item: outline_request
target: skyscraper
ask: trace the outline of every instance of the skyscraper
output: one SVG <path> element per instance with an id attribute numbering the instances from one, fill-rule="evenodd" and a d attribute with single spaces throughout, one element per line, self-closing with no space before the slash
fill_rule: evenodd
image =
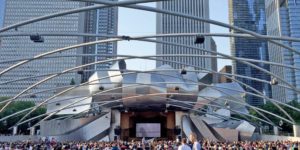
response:
<path id="1" fill-rule="evenodd" d="M 299 24 L 300 20 L 300 0 L 266 0 L 265 3 L 266 7 L 267 25 L 267 34 L 274 36 L 286 36 L 300 38 L 300 28 Z M 269 42 L 268 46 L 270 47 L 269 52 L 269 57 L 271 61 L 288 65 L 291 65 L 296 67 L 300 67 L 300 56 L 283 48 Z M 289 83 L 297 88 L 300 88 L 300 71 L 292 69 L 280 67 L 272 65 L 270 69 L 271 71 L 282 78 Z M 288 102 L 292 100 L 297 100 L 297 98 L 299 102 L 300 95 L 291 90 L 281 87 L 274 85 L 272 89 L 273 98 L 279 100 L 283 102 Z M 296 42 L 283 42 L 284 44 L 292 47 L 298 50 L 300 49 L 300 44 Z"/>
<path id="2" fill-rule="evenodd" d="M 36 43 L 31 41 L 29 37 L 10 37 L 2 38 L 2 42 L 0 50 L 0 59 L 3 60 L 17 59 L 30 57 L 56 49 L 80 43 L 82 43 L 83 39 L 79 37 L 68 37 L 61 36 L 57 37 L 44 37 L 44 43 Z M 12 0 L 7 0 L 5 6 L 4 27 L 18 22 L 53 13 L 73 9 L 78 8 L 84 3 L 60 0 Z M 17 79 L 52 73 L 60 72 L 66 69 L 77 66 L 77 64 L 81 64 L 75 57 L 65 57 L 63 58 L 58 58 L 32 61 L 13 70 L 4 74 L 0 78 L 0 83 Z M 34 34 L 47 32 L 48 33 L 72 33 L 83 32 L 83 13 L 78 13 L 46 20 L 20 27 L 14 30 L 6 31 L 9 33 L 30 33 Z M 0 96 L 6 96 L 11 97 L 42 79 L 46 76 L 42 77 L 34 78 L 0 85 Z M 71 79 L 79 79 L 79 76 L 73 72 L 63 75 L 61 75 L 50 80 L 41 85 L 35 87 L 31 90 L 28 93 L 41 91 L 63 86 L 70 85 Z M 36 94 L 20 98 L 22 100 L 33 100 L 38 101 L 50 96 L 52 96 L 55 90 L 49 92 Z M 80 49 L 74 49 L 60 53 L 64 55 L 70 55 L 77 54 L 78 51 L 83 51 Z M 1 71 L 16 63 L 12 63 L 0 64 L 0 69 Z"/>
<path id="3" fill-rule="evenodd" d="M 213 71 L 218 71 L 217 61 L 217 57 L 212 57 L 211 60 L 211 67 Z M 215 41 L 212 37 L 211 40 L 211 51 L 216 52 L 217 52 L 217 46 Z M 218 74 L 213 73 L 213 83 L 218 83 Z M 212 56 L 217 56 L 217 54 L 215 53 L 213 53 Z"/>
<path id="4" fill-rule="evenodd" d="M 4 8 L 5 4 L 5 0 L 0 0 L 0 29 L 3 25 L 4 16 L 4 12 L 5 6 Z"/>
<path id="5" fill-rule="evenodd" d="M 238 27 L 243 28 L 265 35 L 266 31 L 265 6 L 264 1 L 258 0 L 229 0 L 229 18 L 230 24 Z M 261 60 L 268 60 L 268 47 L 267 43 L 259 40 L 254 39 L 238 38 L 231 38 L 231 52 L 233 56 L 252 59 Z M 265 73 L 247 65 L 233 61 L 233 73 L 237 74 L 251 77 L 265 80 L 270 81 L 270 76 Z M 246 84 L 251 86 L 265 95 L 269 97 L 271 96 L 270 86 L 266 84 L 248 79 L 236 78 Z M 248 103 L 255 106 L 260 105 L 264 103 L 263 99 L 251 95 L 247 95 L 246 98 Z M 269 66 L 261 63 L 257 63 L 256 65 L 265 69 L 269 71 Z M 240 33 L 239 31 L 231 30 L 230 33 Z M 246 89 L 248 92 L 254 92 L 250 89 Z"/>
<path id="6" fill-rule="evenodd" d="M 210 29 L 209 24 L 193 20 L 180 17 L 163 14 L 157 14 L 157 34 L 180 33 L 209 33 Z M 190 15 L 195 16 L 201 18 L 209 18 L 209 0 L 175 0 L 171 1 L 157 2 L 157 7 L 161 9 L 176 12 Z M 157 44 L 156 55 L 171 54 L 182 54 L 205 55 L 210 55 L 211 53 L 204 52 L 200 50 L 168 45 L 164 44 Z M 179 62 L 184 63 L 189 65 L 193 65 L 212 70 L 212 58 L 194 57 L 163 57 L 162 59 L 166 60 Z M 160 39 L 162 41 L 193 46 L 210 50 L 211 42 L 210 37 L 206 37 L 204 43 L 199 45 L 194 44 L 195 40 L 195 37 L 165 37 Z M 179 69 L 184 67 L 184 65 L 174 63 L 157 61 L 157 66 L 161 66 L 163 64 L 169 64 L 174 68 Z"/>
<path id="7" fill-rule="evenodd" d="M 85 17 L 85 31 L 86 33 L 90 33 L 102 35 L 117 35 L 118 33 L 118 8 L 116 7 L 112 7 L 114 8 L 109 8 L 94 10 L 86 12 Z M 116 55 L 117 53 L 117 44 L 116 42 L 114 43 L 106 43 L 89 46 L 84 47 L 83 52 L 85 54 L 111 54 Z M 107 63 L 103 64 L 99 64 L 91 66 L 84 68 L 86 71 L 83 72 L 82 78 L 82 82 L 86 82 L 91 75 L 93 74 L 93 71 L 87 71 L 90 70 L 108 69 L 111 65 L 113 63 Z M 97 57 L 83 57 L 82 62 L 84 64 L 86 64 L 91 63 L 95 61 L 99 61 L 107 59 L 107 57 L 95 56 Z M 100 38 L 88 37 L 84 39 L 85 41 L 86 42 L 104 39 L 105 38 Z M 86 5 L 93 5 L 92 3 L 88 2 L 87 1 Z M 119 1 L 117 0 L 109 0 L 112 1 Z"/>

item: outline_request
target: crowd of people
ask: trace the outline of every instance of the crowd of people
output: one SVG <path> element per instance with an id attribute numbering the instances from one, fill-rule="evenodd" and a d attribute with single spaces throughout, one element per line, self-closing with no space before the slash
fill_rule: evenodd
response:
<path id="1" fill-rule="evenodd" d="M 48 140 L 33 141 L 19 142 L 15 142 L 11 143 L 7 142 L 0 142 L 0 150 L 298 150 L 300 147 L 300 142 L 284 141 L 269 141 L 271 142 L 263 141 L 257 141 L 253 142 L 249 141 L 227 142 L 220 142 L 205 140 L 198 141 L 195 134 L 190 134 L 189 139 L 183 138 L 179 141 L 159 140 L 144 140 L 127 142 L 127 141 L 101 142 L 59 142 L 54 139 Z"/>

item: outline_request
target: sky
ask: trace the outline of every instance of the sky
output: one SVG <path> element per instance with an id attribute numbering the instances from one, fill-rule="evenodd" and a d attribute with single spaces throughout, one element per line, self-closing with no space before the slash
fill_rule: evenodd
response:
<path id="1" fill-rule="evenodd" d="M 119 8 L 119 35 L 128 35 L 132 36 L 139 35 L 152 35 L 156 34 L 156 17 L 155 13 L 123 8 Z M 154 43 L 150 43 L 133 41 L 118 42 L 118 54 L 143 56 L 144 55 L 155 55 L 155 51 L 156 47 Z M 228 23 L 228 0 L 210 0 L 210 19 L 216 20 L 221 22 Z M 133 69 L 144 70 L 151 69 L 155 68 L 155 61 L 137 60 L 133 60 L 131 61 L 126 61 L 129 69 Z M 214 37 L 216 42 L 218 51 L 226 54 L 230 54 L 229 45 L 229 38 Z M 229 31 L 228 29 L 215 26 L 211 25 L 211 33 L 228 33 Z M 218 68 L 219 70 L 225 65 L 231 64 L 231 61 L 218 60 Z M 155 7 L 155 3 L 150 3 L 148 4 L 142 4 L 148 6 Z"/>

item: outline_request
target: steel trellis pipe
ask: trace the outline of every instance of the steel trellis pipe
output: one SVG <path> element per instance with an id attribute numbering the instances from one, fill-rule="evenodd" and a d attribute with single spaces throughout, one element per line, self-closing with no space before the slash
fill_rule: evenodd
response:
<path id="1" fill-rule="evenodd" d="M 252 35 L 257 38 L 260 39 L 264 39 L 264 37 L 262 35 L 252 31 L 248 30 L 224 23 L 218 21 L 202 18 L 185 14 L 169 11 L 161 9 L 144 6 L 138 5 L 132 5 L 128 6 L 120 6 L 123 7 L 135 9 L 152 12 L 159 13 L 176 16 L 190 19 L 204 22 L 231 29 L 235 30 Z M 287 46 L 279 42 L 273 40 L 265 39 L 269 42 L 279 46 L 287 49 L 300 55 L 300 52 L 293 48 L 289 46 Z M 100 0 L 72 0 L 75 1 L 80 1 L 91 2 L 97 4 L 111 5 L 111 2 L 104 1 Z"/>
<path id="2" fill-rule="evenodd" d="M 12 114 L 13 115 L 7 116 L 7 117 L 0 119 L 1 122 L 2 120 L 6 119 L 16 114 Z M 155 70 L 155 71 L 160 71 L 160 70 Z M 170 71 L 170 70 L 165 70 L 165 71 Z M 22 112 L 15 113 L 18 114 Z M 144 72 L 144 71 L 140 71 L 140 72 Z M 270 120 L 268 118 L 265 119 Z M 27 109 L 25 110 L 24 111 L 27 111 Z M 262 115 L 263 117 L 266 117 Z M 272 121 L 269 121 L 269 122 L 272 122 Z M 193 71 L 192 69 L 191 71 Z M 255 111 L 256 109 L 254 109 Z M 173 70 L 174 71 L 174 70 Z M 137 71 L 138 72 L 138 71 Z M 196 72 L 196 71 L 195 71 Z M 90 85 L 90 84 L 89 85 Z M 32 108 L 32 107 L 31 107 Z M 22 111 L 23 112 L 23 111 Z"/>
<path id="3" fill-rule="evenodd" d="M 264 122 L 273 126 L 277 126 L 274 123 L 266 121 L 258 117 L 251 115 L 247 114 L 237 111 L 231 109 L 220 105 L 209 104 L 205 103 L 199 103 L 207 106 L 211 106 L 219 108 L 223 108 L 228 110 L 242 115 L 243 117 L 244 115 L 258 120 Z M 152 96 L 160 98 L 164 98 L 159 96 L 160 95 L 166 95 L 171 93 L 160 93 L 158 94 L 145 94 L 136 96 L 132 96 L 124 98 L 118 99 L 110 103 L 114 103 L 116 101 L 121 101 L 126 99 L 137 98 L 147 96 Z M 50 113 L 40 115 L 33 118 L 31 118 L 22 122 L 16 125 L 18 126 L 28 122 L 39 118 L 51 113 L 53 112 L 48 112 Z M 69 119 L 76 115 L 78 115 L 86 112 L 95 108 L 99 107 L 99 105 L 92 107 L 78 114 L 74 114 L 67 118 L 65 119 Z M 180 101 L 172 98 L 167 98 L 165 99 L 169 100 L 182 103 L 187 105 L 192 106 L 191 104 L 183 102 Z M 89 105 L 92 103 L 86 103 L 88 104 L 84 104 L 68 107 L 65 108 L 61 110 L 63 110 L 85 105 Z M 106 101 L 102 102 L 94 102 L 91 104 L 96 104 L 101 103 L 99 104 L 106 103 L 100 106 L 107 108 L 107 107 L 103 105 L 109 104 Z M 210 114 L 217 117 L 219 116 L 219 114 L 206 112 L 208 114 Z M 188 110 L 195 110 L 202 109 L 204 108 L 188 108 Z M 242 120 L 237 118 L 231 117 L 227 117 L 229 118 L 233 118 L 238 120 Z M 32 127 L 34 127 L 40 125 L 40 123 L 37 123 L 37 124 Z M 168 105 L 172 105 L 173 104 L 167 103 Z M 205 96 L 206 97 L 210 98 L 211 97 Z M 248 120 L 249 121 L 247 117 L 246 120 Z M 170 94 L 175 94 L 173 93 L 172 93 Z M 159 95 L 157 96 L 154 95 Z M 202 97 L 201 95 L 200 97 Z M 197 104 L 199 104 L 198 102 Z M 225 119 L 227 119 L 226 117 Z"/>
<path id="4" fill-rule="evenodd" d="M 147 96 L 152 95 L 150 96 L 157 95 L 167 95 L 171 94 L 176 95 L 195 95 L 193 94 L 189 94 L 173 93 L 156 93 L 154 94 L 150 94 L 134 96 L 124 98 L 116 100 L 111 101 L 109 102 L 114 102 L 126 99 L 129 99 L 143 96 Z M 254 116 L 242 113 L 228 108 L 223 107 L 221 108 L 229 109 L 231 111 L 238 113 L 242 115 L 245 115 L 259 120 L 267 123 L 270 124 L 270 122 L 267 122 L 261 119 Z M 71 103 L 73 104 L 69 104 L 69 105 L 62 108 L 59 108 L 61 109 L 54 112 L 56 113 L 62 110 L 71 108 L 76 107 L 81 105 L 71 106 L 72 105 L 76 103 Z M 32 118 L 17 124 L 16 126 L 20 125 L 29 121 L 33 119 Z M 140 86 L 147 85 L 156 86 L 152 84 L 138 84 L 133 86 Z M 46 113 L 48 114 L 52 114 L 46 118 L 42 119 L 45 120 L 51 117 L 51 115 L 54 115 L 53 112 Z M 92 95 L 83 99 L 82 100 L 86 99 L 94 95 L 100 94 L 98 93 L 96 93 Z M 207 97 L 209 96 L 197 96 L 200 97 Z M 104 101 L 100 103 L 105 103 L 105 101 Z M 39 116 L 35 118 L 38 118 L 42 116 L 40 116 Z M 271 125 L 274 125 L 274 123 L 271 123 Z M 212 105 L 210 104 L 204 104 L 207 105 Z M 85 104 L 80 104 L 83 105 L 87 105 Z M 169 99 L 171 98 L 167 98 L 165 99 Z M 211 98 L 213 98 L 214 97 L 209 97 Z M 212 102 L 211 99 L 210 101 Z M 132 86 L 131 84 L 130 86 Z M 113 90 L 112 88 L 111 90 Z M 106 90 L 105 92 L 107 92 Z M 101 93 L 103 92 L 99 92 Z M 45 115 L 41 115 L 43 116 Z M 39 124 L 38 122 L 37 124 Z M 35 124 L 34 126 L 36 126 Z"/>
<path id="5" fill-rule="evenodd" d="M 233 75 L 231 74 L 216 72 L 216 74 L 223 75 L 227 78 L 234 80 L 239 83 L 244 85 L 245 86 L 249 88 L 251 88 L 251 85 L 250 87 L 247 85 L 239 81 L 234 79 L 235 78 L 227 77 Z M 63 88 L 67 87 L 71 87 L 69 86 L 66 86 L 62 87 L 58 87 L 53 89 L 42 91 L 37 92 L 33 93 L 29 93 L 22 96 L 21 97 L 25 96 L 25 97 L 30 95 L 34 95 L 38 93 L 41 93 L 54 90 Z M 156 70 L 158 69 L 154 70 L 153 72 L 160 71 L 180 71 L 175 69 L 161 70 Z M 206 71 L 202 71 L 192 70 L 188 70 L 186 71 L 193 72 L 205 72 L 210 73 L 212 72 Z M 269 99 L 269 98 L 260 93 L 257 94 L 259 94 L 263 96 L 265 97 L 263 98 Z M 254 109 L 256 112 L 260 114 L 260 112 L 255 109 Z M 105 71 L 112 71 L 114 70 L 109 69 L 107 70 Z M 258 95 L 252 94 L 253 96 L 257 96 Z M 32 78 L 36 78 L 36 76 L 34 77 L 29 77 Z M 274 100 L 275 101 L 277 100 L 272 99 L 272 100 L 270 100 L 271 101 Z M 270 83 L 266 81 L 265 83 L 269 83 L 268 84 Z M 264 118 L 268 120 L 270 119 L 266 118 Z M 114 71 L 119 71 L 120 70 L 116 70 Z M 129 71 L 131 70 L 126 70 Z M 144 71 L 139 71 L 142 72 Z M 53 74 L 48 74 L 51 75 Z M 6 101 L 2 102 L 3 103 Z M 46 76 L 45 74 L 44 76 Z M 260 98 L 262 98 L 261 96 Z M 1 118 L 0 120 L 1 122 Z"/>
<path id="6" fill-rule="evenodd" d="M 264 39 L 263 38 L 261 35 L 251 31 L 240 28 L 223 23 L 220 22 L 207 19 L 199 18 L 198 17 L 181 14 L 174 12 L 157 9 L 149 7 L 136 5 L 131 5 L 133 6 L 123 6 L 125 7 L 137 9 L 159 13 L 169 14 L 170 15 L 174 15 L 187 18 L 205 22 L 212 24 L 219 25 L 217 26 L 222 26 L 227 28 L 231 28 L 239 31 L 247 33 L 256 37 L 260 39 Z M 296 53 L 300 53 L 298 51 L 294 49 L 278 42 L 273 41 L 271 40 L 267 40 L 270 42 L 276 44 L 280 46 L 288 49 Z M 93 1 L 89 1 L 91 2 L 100 4 L 111 5 L 112 7 L 113 3 L 111 2 L 102 1 L 98 0 L 99 1 L 94 0 Z M 290 84 L 286 82 L 280 78 L 273 74 L 272 76 L 276 77 L 283 82 L 284 82 L 288 85 L 294 88 L 295 91 L 300 92 Z M 62 15 L 66 15 L 64 14 L 59 14 Z M 90 0 L 85 0 L 88 1 Z M 88 10 L 83 10 L 86 11 Z M 1 76 L 1 72 L 0 74 Z"/>
<path id="7" fill-rule="evenodd" d="M 255 107 L 248 104 L 240 103 L 239 104 L 246 105 L 252 108 L 254 108 L 254 109 L 259 109 Z M 264 110 L 260 110 L 270 114 L 270 112 Z M 213 87 L 214 86 L 206 85 L 206 84 L 203 84 L 207 86 Z M 283 120 L 287 120 L 282 118 Z M 47 100 L 43 101 L 46 102 Z M 271 114 L 271 115 L 274 115 L 274 114 Z M 81 101 L 79 100 L 78 102 Z M 112 90 L 111 88 L 110 90 Z M 222 91 L 219 91 L 222 92 Z M 24 117 L 25 118 L 26 116 Z M 21 119 L 21 120 L 23 120 Z M 232 90 L 232 89 L 231 89 Z M 227 94 L 226 94 L 227 95 Z M 49 100 L 49 99 L 48 100 Z M 238 102 L 237 102 L 238 103 Z M 37 106 L 38 107 L 38 106 Z M 32 111 L 33 111 L 33 110 Z M 281 117 L 280 117 L 281 118 Z"/>
<path id="8" fill-rule="evenodd" d="M 200 18 L 192 16 L 181 14 L 180 14 L 173 12 L 157 9 L 149 7 L 143 6 L 133 5 L 135 6 L 127 6 L 127 7 L 136 9 L 140 9 L 142 10 L 154 12 L 167 14 L 172 15 L 174 15 L 187 18 L 192 19 L 209 23 L 225 27 L 230 28 L 243 32 L 247 33 L 261 39 L 263 39 L 262 35 L 258 34 L 254 32 L 243 29 L 233 26 L 223 23 L 216 21 Z M 84 0 L 87 1 L 95 3 L 108 5 L 112 6 L 115 4 L 112 2 L 102 1 L 98 0 L 94 0 L 90 1 L 91 0 Z M 282 44 L 283 47 L 291 50 L 295 50 L 293 48 L 289 47 L 286 46 Z M 66 15 L 65 14 L 66 12 L 62 12 L 60 15 Z M 60 16 L 58 14 L 51 16 L 53 17 Z M 75 12 L 69 12 L 70 14 L 73 13 L 77 13 Z M 277 45 L 279 45 L 282 43 L 278 43 L 277 41 Z M 49 18 L 45 17 L 44 19 L 49 19 L 50 17 Z M 82 10 L 85 11 L 89 10 L 89 9 L 86 10 Z M 40 19 L 40 20 L 44 20 L 42 19 Z M 297 51 L 294 52 L 297 53 Z M 297 91 L 296 88 L 295 90 Z M 142 1 L 141 3 L 143 3 Z M 74 9 L 73 11 L 75 11 Z M 0 31 L 1 33 L 1 29 Z M 270 42 L 272 42 L 271 40 Z M 274 44 L 274 41 L 273 42 Z"/>
<path id="9" fill-rule="evenodd" d="M 254 91 L 260 95 L 264 96 L 263 97 L 259 96 L 260 98 L 264 98 L 268 100 L 272 101 L 272 100 L 264 95 L 260 92 L 252 88 L 252 87 L 245 84 L 239 81 L 234 79 L 235 78 L 229 78 L 233 80 L 234 80 L 239 83 L 247 87 L 248 88 L 252 89 Z M 226 75 L 226 74 L 226 73 L 213 72 L 216 74 Z M 257 96 L 257 95 L 251 93 L 250 95 Z M 23 95 L 26 96 L 31 95 L 33 94 L 25 94 L 27 95 Z M 231 74 L 227 74 L 227 75 L 232 76 L 234 75 Z M 242 76 L 242 78 L 247 78 L 246 76 Z M 201 72 L 201 71 L 191 71 L 194 72 Z M 267 83 L 270 84 L 268 83 L 270 82 L 266 81 L 263 83 Z M 35 77 L 31 77 L 29 78 L 33 78 Z M 282 110 L 281 108 L 278 109 Z M 202 71 L 202 73 L 203 72 L 205 71 Z M 261 82 L 263 81 L 258 81 Z M 228 76 L 224 76 L 226 77 Z M 4 103 L 3 101 L 2 103 Z M 256 80 L 257 82 L 257 79 Z"/>
<path id="10" fill-rule="evenodd" d="M 168 37 L 185 36 L 196 36 L 200 35 L 205 36 L 211 37 L 209 36 L 224 37 L 237 37 L 244 38 L 255 39 L 257 38 L 252 35 L 248 34 L 232 33 L 169 33 L 167 34 L 159 34 L 156 36 L 154 37 L 160 37 L 159 35 L 164 35 L 163 38 L 166 35 L 168 35 Z M 67 33 L 69 32 L 63 33 L 59 32 L 59 33 L 52 32 L 46 33 L 48 32 L 39 32 L 38 34 L 41 36 L 73 36 L 92 37 L 112 38 L 121 38 L 124 36 L 106 35 L 101 34 L 83 33 Z M 293 42 L 300 42 L 300 38 L 292 37 L 278 36 L 262 35 L 262 37 L 265 37 L 261 40 L 277 40 Z M 22 33 L 0 33 L 0 37 L 6 37 L 25 36 L 30 36 L 35 34 L 37 33 L 28 33 L 24 32 Z"/>
<path id="11" fill-rule="evenodd" d="M 71 49 L 89 45 L 103 43 L 117 41 L 122 40 L 120 39 L 112 39 L 108 40 L 103 40 L 92 42 L 81 44 L 76 45 L 59 49 L 55 50 L 45 53 L 38 55 L 31 59 L 20 62 L 0 72 L 0 76 L 1 75 L 6 72 L 17 67 L 27 63 L 33 60 L 41 58 L 45 56 L 53 54 L 59 52 Z M 277 78 L 289 86 L 295 91 L 299 93 L 300 93 L 300 91 L 295 87 L 287 82 L 276 75 L 266 70 L 248 62 L 243 61 L 239 61 L 241 62 L 248 65 L 253 67 L 261 71 L 273 76 Z M 215 52 L 210 51 L 201 49 L 202 51 L 206 51 L 206 52 L 218 54 L 225 57 L 235 60 L 236 60 L 234 57 L 226 55 L 221 53 Z M 154 40 L 146 39 L 142 40 L 141 38 L 145 38 L 145 36 L 141 37 L 137 37 L 133 38 L 130 39 L 140 39 L 143 41 L 153 42 L 160 43 L 165 43 L 167 42 L 163 42 Z M 167 43 L 169 44 L 181 46 L 181 45 L 182 44 Z M 182 45 L 183 46 L 191 48 L 195 48 L 196 47 Z M 0 111 L 1 113 L 1 109 Z"/>
<path id="12" fill-rule="evenodd" d="M 160 0 L 126 0 L 128 1 L 113 2 L 109 2 L 109 5 L 100 5 L 90 6 L 79 8 L 74 9 L 61 12 L 59 12 L 43 16 L 24 21 L 14 24 L 8 26 L 1 29 L 0 28 L 0 33 L 12 29 L 18 28 L 18 27 L 33 23 L 40 21 L 49 19 L 61 16 L 63 16 L 76 13 L 92 10 L 97 9 L 109 8 L 110 7 L 121 6 L 135 4 L 144 3 L 162 1 Z"/>
<path id="13" fill-rule="evenodd" d="M 93 63 L 91 64 L 87 64 L 90 65 L 95 64 Z M 143 58 L 147 58 L 145 57 L 140 57 Z M 96 63 L 100 63 L 102 62 L 98 62 Z M 136 58 L 138 57 L 133 57 Z M 112 61 L 114 60 L 109 60 Z M 59 73 L 62 74 L 64 73 Z M 122 57 L 122 59 L 123 59 L 123 58 Z M 82 67 L 82 66 L 81 65 L 81 67 Z M 80 68 L 80 67 L 79 66 L 79 68 Z M 65 71 L 65 73 L 66 73 L 66 72 Z M 10 100 L 11 100 L 11 99 L 10 98 Z M 291 107 L 291 106 L 290 105 L 290 107 Z M 294 107 L 294 109 L 295 109 L 295 108 Z"/>
<path id="14" fill-rule="evenodd" d="M 0 78 L 1 76 L 1 75 L 17 67 L 27 63 L 33 60 L 34 60 L 45 57 L 45 56 L 53 54 L 59 52 L 84 46 L 102 43 L 113 42 L 123 40 L 127 40 L 127 38 L 125 39 L 121 39 L 115 38 L 117 39 L 112 39 L 96 41 L 92 42 L 75 45 L 63 48 L 58 49 L 48 52 L 38 55 L 30 59 L 23 61 L 11 66 L 8 68 L 0 72 Z M 266 70 L 251 63 L 244 61 L 239 61 L 241 62 L 252 67 L 257 69 L 268 74 L 277 78 L 281 81 L 286 84 L 299 94 L 300 92 L 296 87 L 295 87 L 287 82 L 283 79 L 273 73 L 270 72 Z M 183 45 L 181 44 L 177 44 L 166 42 L 159 41 L 155 40 L 147 39 L 142 39 L 150 36 L 136 36 L 138 37 L 130 38 L 131 39 L 140 39 L 141 41 L 145 41 L 159 43 L 163 43 L 175 45 L 188 47 L 190 48 L 194 48 L 196 47 Z M 209 50 L 200 49 L 203 51 L 207 51 L 205 52 L 217 54 L 231 59 L 234 60 L 238 60 L 234 58 L 234 57 L 220 53 L 216 52 L 208 51 Z M 0 111 L 1 113 L 1 109 Z"/>
<path id="15" fill-rule="evenodd" d="M 239 57 L 235 57 L 236 59 L 236 60 L 252 62 L 267 64 L 272 65 L 283 67 L 285 67 L 293 69 L 300 70 L 300 68 L 295 66 L 289 65 L 273 62 L 261 60 L 251 59 Z M 179 34 L 161 34 L 154 36 L 150 36 L 153 37 L 159 37 L 180 36 L 193 36 L 197 35 L 214 36 L 219 34 L 201 33 L 200 33 L 181 34 L 181 33 Z M 79 54 L 75 55 L 65 55 L 55 56 L 43 57 L 43 59 L 53 58 L 62 57 L 75 57 L 95 56 L 101 56 L 99 55 L 101 54 Z M 8 63 L 22 61 L 34 59 L 31 57 L 26 57 L 28 58 L 16 59 L 0 61 L 0 65 L 2 63 Z M 122 36 L 117 36 L 99 35 L 101 37 L 118 38 L 122 38 Z M 212 57 L 223 59 L 230 59 L 228 58 L 220 57 L 216 56 L 209 56 Z M 239 37 L 234 34 L 228 34 L 228 36 Z M 108 55 L 101 55 L 102 56 L 109 56 L 113 57 L 113 55 L 106 54 Z M 99 36 L 96 34 L 94 35 L 98 37 Z M 0 36 L 1 38 L 1 33 Z M 43 34 L 38 34 L 41 35 Z M 93 35 L 95 34 L 90 34 Z M 250 38 L 252 37 L 247 37 Z M 139 39 L 134 39 L 137 40 Z M 79 35 L 81 35 L 80 33 Z M 149 36 L 148 38 L 150 38 Z"/>
<path id="16" fill-rule="evenodd" d="M 71 89 L 68 89 L 64 91 L 63 91 L 60 93 L 54 96 L 53 97 L 57 96 L 66 92 L 74 88 L 69 88 Z M 47 102 L 49 99 L 48 99 L 43 102 L 43 103 Z M 40 105 L 36 107 L 36 108 L 42 105 L 42 102 Z M 86 84 L 82 84 L 80 86 L 84 85 Z M 35 110 L 34 108 L 31 112 Z M 75 88 L 78 87 L 77 85 Z M 226 92 L 225 94 L 227 95 Z M 234 96 L 233 98 L 235 99 Z M 251 107 L 254 108 L 256 107 Z M 212 85 L 212 87 L 213 87 L 213 86 Z M 222 92 L 222 91 L 221 90 L 221 92 Z M 25 118 L 25 117 L 24 116 L 24 118 Z"/>
<path id="17" fill-rule="evenodd" d="M 278 63 L 267 61 L 251 59 L 239 57 L 234 57 L 239 61 L 245 61 L 249 62 L 260 63 L 282 67 L 298 70 L 300 70 L 300 68 L 295 66 Z M 67 55 L 49 56 L 40 58 L 39 60 L 44 59 L 48 59 L 64 57 L 90 57 L 94 56 L 111 57 L 118 57 L 116 56 L 125 57 L 129 55 L 123 55 L 105 54 L 77 54 L 75 55 Z M 23 61 L 32 59 L 32 57 L 26 57 L 28 58 L 16 59 L 12 59 L 8 60 L 0 61 L 0 64 L 7 63 L 9 63 Z M 228 59 L 231 60 L 231 59 L 223 57 L 223 56 L 205 55 L 193 55 L 189 57 L 193 57 L 200 56 L 198 57 L 204 56 L 210 58 L 224 59 Z M 163 55 L 157 55 L 155 56 L 166 57 L 183 57 L 187 55 L 183 54 L 165 54 Z"/>
<path id="18" fill-rule="evenodd" d="M 291 118 L 290 116 L 289 118 Z M 251 94 L 252 94 L 252 93 L 251 92 Z M 261 96 L 260 95 L 260 97 L 261 97 Z M 290 107 L 291 107 L 291 106 L 290 105 Z M 282 109 L 281 108 L 281 110 L 282 110 Z M 285 112 L 285 114 L 286 114 L 286 113 Z"/>
<path id="19" fill-rule="evenodd" d="M 98 1 L 92 0 L 72 0 L 75 1 L 82 1 L 95 3 L 102 4 L 106 4 L 103 6 L 89 6 L 65 11 L 39 17 L 28 20 L 5 27 L 1 29 L 0 28 L 0 33 L 5 31 L 29 24 L 36 22 L 53 18 L 70 14 L 72 14 L 87 11 L 96 9 L 100 9 L 110 7 L 121 6 L 134 4 L 151 2 L 155 2 L 164 1 L 164 0 L 135 0 L 123 2 L 113 2 L 97 0 Z M 288 40 L 295 41 L 299 42 L 299 39 L 295 38 L 287 37 L 281 37 L 273 36 L 272 39 L 279 40 Z M 261 38 L 270 39 L 269 36 L 261 35 L 254 32 L 251 33 L 253 33 L 259 35 L 260 35 Z M 216 24 L 217 25 L 224 27 L 230 28 L 229 25 L 222 23 L 220 24 L 222 25 Z M 149 9 L 145 11 L 157 12 L 154 10 L 149 10 Z M 141 8 L 132 8 L 135 9 L 140 9 L 144 10 Z M 244 29 L 242 29 L 249 32 L 252 32 Z M 158 12 L 161 13 L 166 13 L 164 12 Z M 170 14 L 168 15 L 172 15 L 174 14 Z M 184 17 L 186 16 L 182 16 L 180 17 Z M 139 5 L 134 5 L 137 6 Z M 160 9 L 155 9 L 158 10 Z M 216 22 L 219 23 L 221 22 Z M 248 34 L 251 35 L 253 34 Z"/>

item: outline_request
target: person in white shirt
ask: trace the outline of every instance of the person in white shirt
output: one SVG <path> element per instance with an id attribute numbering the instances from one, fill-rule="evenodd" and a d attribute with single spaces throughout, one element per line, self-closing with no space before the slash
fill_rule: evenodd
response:
<path id="1" fill-rule="evenodd" d="M 191 148 L 187 145 L 187 141 L 186 138 L 182 138 L 182 143 L 178 148 L 178 150 L 191 150 Z"/>
<path id="2" fill-rule="evenodd" d="M 197 140 L 197 135 L 195 133 L 191 133 L 189 137 L 189 138 L 193 145 L 192 150 L 201 150 L 201 146 L 199 142 Z"/>

